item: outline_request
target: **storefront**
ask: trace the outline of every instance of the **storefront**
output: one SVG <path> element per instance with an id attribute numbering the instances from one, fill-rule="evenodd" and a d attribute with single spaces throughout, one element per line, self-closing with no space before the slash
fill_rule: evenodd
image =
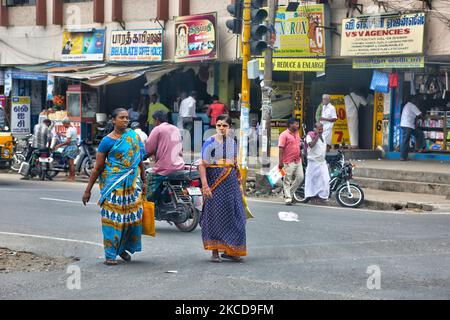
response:
<path id="1" fill-rule="evenodd" d="M 413 154 L 413 158 L 430 159 L 442 159 L 442 155 L 447 151 L 447 109 L 446 91 L 448 87 L 445 68 L 433 67 L 427 63 L 428 58 L 424 57 L 424 39 L 425 13 L 418 12 L 407 14 L 390 14 L 367 17 L 344 19 L 342 23 L 341 56 L 352 58 L 353 72 L 364 70 L 371 71 L 370 88 L 374 95 L 372 133 L 373 147 L 385 151 L 386 158 L 399 158 L 399 152 L 402 135 L 400 124 L 402 108 L 412 95 L 419 98 L 419 107 L 425 116 L 425 120 L 418 125 L 424 131 L 426 142 L 426 150 L 421 153 Z M 410 145 L 414 146 L 414 138 Z"/>

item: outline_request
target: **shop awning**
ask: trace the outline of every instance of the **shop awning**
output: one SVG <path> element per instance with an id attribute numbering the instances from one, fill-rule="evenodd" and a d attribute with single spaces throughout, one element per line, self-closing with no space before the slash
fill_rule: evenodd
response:
<path id="1" fill-rule="evenodd" d="M 148 86 L 157 81 L 163 76 L 166 74 L 167 74 L 178 69 L 178 67 L 171 67 L 163 69 L 162 70 L 148 71 L 145 73 L 147 80 L 147 81 L 144 86 Z"/>
<path id="2" fill-rule="evenodd" d="M 76 72 L 68 73 L 55 72 L 50 74 L 53 76 L 78 80 L 90 86 L 95 87 L 106 85 L 115 84 L 135 79 L 145 74 L 148 81 L 150 76 L 152 82 L 162 77 L 163 75 L 176 69 L 175 67 L 170 67 L 158 65 L 159 66 L 127 66 L 109 65 L 101 67 L 93 68 L 86 70 L 81 70 Z"/>

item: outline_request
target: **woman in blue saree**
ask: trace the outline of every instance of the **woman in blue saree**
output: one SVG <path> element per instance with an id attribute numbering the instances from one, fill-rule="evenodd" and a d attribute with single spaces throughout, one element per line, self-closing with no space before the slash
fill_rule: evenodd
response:
<path id="1" fill-rule="evenodd" d="M 142 216 L 143 210 L 142 205 L 144 196 L 147 192 L 147 186 L 145 170 L 142 160 L 143 143 L 133 130 L 128 129 L 129 117 L 126 109 L 117 109 L 113 112 L 112 119 L 115 130 L 103 138 L 99 146 L 94 170 L 82 199 L 84 206 L 90 200 L 92 187 L 99 177 L 101 196 L 98 204 L 101 206 L 102 228 L 104 238 L 105 264 L 110 265 L 117 265 L 116 257 L 119 256 L 126 261 L 132 260 L 130 254 L 141 251 Z"/>
<path id="2" fill-rule="evenodd" d="M 202 151 L 202 161 L 199 168 L 205 202 L 200 222 L 203 242 L 205 250 L 212 250 L 211 262 L 220 262 L 222 258 L 240 262 L 242 256 L 246 256 L 246 217 L 240 183 L 240 176 L 237 164 L 237 144 L 235 139 L 230 135 L 231 119 L 228 115 L 222 115 L 217 118 L 216 127 L 217 133 L 205 142 Z M 219 252 L 224 252 L 220 257 Z"/>

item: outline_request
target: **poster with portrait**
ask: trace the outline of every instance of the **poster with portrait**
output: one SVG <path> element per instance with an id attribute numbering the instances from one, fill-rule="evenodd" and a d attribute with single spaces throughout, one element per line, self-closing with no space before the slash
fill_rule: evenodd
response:
<path id="1" fill-rule="evenodd" d="M 177 17 L 175 21 L 175 62 L 190 62 L 217 59 L 218 55 L 217 36 L 216 28 L 217 20 L 217 13 L 208 13 L 205 14 Z"/>

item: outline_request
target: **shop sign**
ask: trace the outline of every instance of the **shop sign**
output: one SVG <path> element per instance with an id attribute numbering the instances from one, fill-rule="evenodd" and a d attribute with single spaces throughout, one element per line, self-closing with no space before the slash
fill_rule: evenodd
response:
<path id="1" fill-rule="evenodd" d="M 5 96 L 9 96 L 10 93 L 12 89 L 12 71 L 11 69 L 7 69 L 5 72 L 4 88 L 4 92 Z"/>
<path id="2" fill-rule="evenodd" d="M 326 56 L 326 29 L 318 27 L 326 25 L 324 13 L 324 8 L 323 4 L 309 4 L 307 5 L 300 5 L 296 12 L 286 12 L 286 7 L 280 7 L 277 11 L 275 27 L 276 33 L 276 39 L 274 43 L 274 57 L 297 57 L 322 56 Z"/>
<path id="3" fill-rule="evenodd" d="M 26 71 L 22 70 L 13 70 L 12 69 L 11 74 L 12 79 L 30 80 L 39 81 L 47 81 L 47 73 L 31 72 Z"/>
<path id="4" fill-rule="evenodd" d="M 52 101 L 54 96 L 53 94 L 55 82 L 55 77 L 51 75 L 48 75 L 47 82 L 47 96 L 46 100 L 48 101 Z"/>
<path id="5" fill-rule="evenodd" d="M 4 128 L 6 124 L 6 97 L 2 95 L 0 95 L 0 128 Z"/>
<path id="6" fill-rule="evenodd" d="M 116 31 L 112 31 L 111 40 L 111 45 L 109 59 L 110 61 L 133 62 L 161 62 L 163 59 L 163 29 L 147 29 L 145 30 Z"/>
<path id="7" fill-rule="evenodd" d="M 373 147 L 374 149 L 378 147 L 383 145 L 383 122 L 384 114 L 385 98 L 384 93 L 376 92 L 375 91 L 374 100 L 374 121 L 373 126 L 374 124 L 373 133 Z"/>
<path id="8" fill-rule="evenodd" d="M 342 145 L 340 144 L 344 143 L 349 146 L 350 142 L 348 126 L 346 111 L 345 102 L 345 95 L 331 95 L 330 103 L 335 107 L 338 120 L 335 122 L 333 127 L 332 142 L 333 145 L 337 144 Z"/>
<path id="9" fill-rule="evenodd" d="M 368 69 L 399 68 L 424 68 L 425 62 L 424 56 L 405 56 L 401 57 L 383 57 L 375 58 L 371 57 L 365 58 L 353 58 L 353 69 Z"/>
<path id="10" fill-rule="evenodd" d="M 11 109 L 11 132 L 17 134 L 29 134 L 31 130 L 31 97 L 12 97 L 11 102 L 12 100 Z"/>
<path id="11" fill-rule="evenodd" d="M 380 15 L 367 18 L 359 18 L 343 19 L 342 24 L 341 47 L 341 56 L 381 56 L 405 54 L 423 54 L 423 46 L 425 17 L 425 13 L 415 13 L 396 16 L 386 16 Z"/>
<path id="12" fill-rule="evenodd" d="M 325 70 L 326 59 L 309 59 L 305 58 L 301 59 L 281 58 L 273 58 L 273 71 L 296 71 L 303 72 L 307 71 L 314 72 L 320 72 Z M 265 62 L 263 58 L 259 59 L 260 70 L 264 70 Z"/>
<path id="13" fill-rule="evenodd" d="M 175 62 L 188 62 L 208 60 L 217 59 L 218 55 L 217 36 L 216 28 L 217 20 L 217 12 L 197 15 L 177 17 L 175 21 Z"/>
<path id="14" fill-rule="evenodd" d="M 105 39 L 105 29 L 101 29 L 90 32 L 63 32 L 62 47 L 62 53 L 61 60 L 67 62 L 94 61 L 103 61 L 104 57 Z"/>

